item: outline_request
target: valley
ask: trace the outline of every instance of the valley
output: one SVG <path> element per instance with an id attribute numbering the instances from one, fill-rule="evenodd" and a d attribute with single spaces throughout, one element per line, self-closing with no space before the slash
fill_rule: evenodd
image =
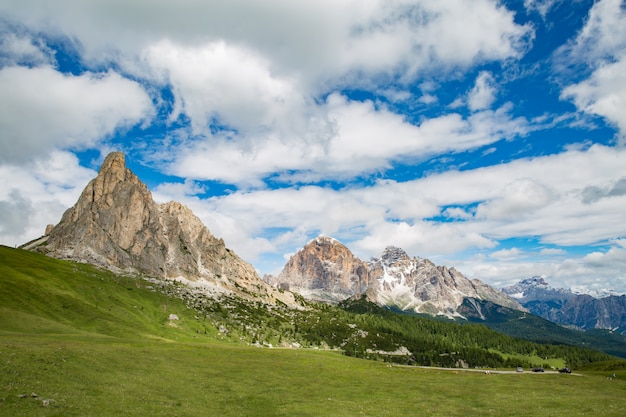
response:
<path id="1" fill-rule="evenodd" d="M 276 328 L 261 308 L 237 316 L 240 329 L 222 315 L 201 317 L 198 310 L 188 307 L 189 298 L 173 296 L 176 286 L 167 291 L 158 290 L 155 283 L 138 277 L 122 276 L 84 264 L 53 259 L 34 253 L 0 246 L 0 405 L 3 415 L 20 416 L 137 416 L 141 415 L 168 416 L 214 415 L 227 416 L 335 415 L 340 416 L 367 415 L 387 416 L 425 414 L 436 416 L 453 415 L 516 415 L 550 416 L 555 409 L 570 415 L 620 415 L 626 405 L 626 372 L 616 360 L 589 363 L 597 368 L 586 372 L 584 366 L 577 371 L 582 377 L 558 374 L 492 374 L 400 366 L 381 359 L 367 360 L 351 357 L 313 337 L 324 337 L 320 326 L 305 330 L 307 323 L 324 322 L 324 311 L 332 311 L 336 323 L 344 320 L 345 329 L 366 331 L 360 325 L 352 329 L 359 316 L 369 317 L 363 309 L 376 307 L 371 304 L 353 306 L 353 313 L 323 304 L 293 323 L 299 327 L 288 343 L 299 341 L 301 347 L 269 348 L 269 343 L 278 343 L 279 334 L 270 335 Z M 464 328 L 480 329 L 481 339 L 490 332 L 483 326 L 463 326 L 447 323 L 438 329 L 447 333 Z M 375 320 L 386 323 L 385 314 Z M 222 310 L 232 309 L 225 303 Z"/>
<path id="2" fill-rule="evenodd" d="M 58 225 L 47 228 L 46 235 L 16 249 L 0 246 L 0 400 L 2 415 L 21 416 L 168 416 L 415 415 L 550 415 L 556 409 L 569 415 L 621 415 L 626 403 L 626 351 L 623 335 L 583 332 L 567 329 L 533 315 L 507 295 L 479 281 L 466 279 L 459 271 L 408 255 L 400 248 L 388 247 L 379 258 L 363 263 L 335 238 L 317 237 L 290 259 L 280 276 L 261 279 L 253 268 L 210 232 L 189 209 L 177 202 L 156 204 L 146 186 L 125 165 L 124 154 L 114 152 L 106 158 L 96 178 L 89 182 L 75 205 L 66 211 Z M 518 367 L 547 369 L 543 375 L 517 371 Z M 570 367 L 583 377 L 549 371 Z"/>

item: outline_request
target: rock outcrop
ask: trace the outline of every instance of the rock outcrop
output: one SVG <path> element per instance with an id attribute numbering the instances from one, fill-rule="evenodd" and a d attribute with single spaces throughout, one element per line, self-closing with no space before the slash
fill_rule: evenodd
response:
<path id="1" fill-rule="evenodd" d="M 291 257 L 275 281 L 276 285 L 280 288 L 299 293 L 306 298 L 312 300 L 336 303 L 352 296 L 366 291 L 369 286 L 369 276 L 367 264 L 359 259 L 344 245 L 335 239 L 328 237 L 320 236 L 307 244 Z"/>
<path id="2" fill-rule="evenodd" d="M 312 240 L 291 257 L 278 277 L 269 279 L 276 286 L 296 292 L 308 299 L 333 303 L 364 294 L 368 300 L 383 306 L 393 307 L 401 310 L 434 315 L 445 315 L 451 317 L 464 317 L 459 311 L 462 304 L 466 312 L 469 306 L 475 306 L 474 316 L 481 316 L 480 303 L 472 303 L 471 300 L 483 300 L 514 309 L 526 311 L 517 301 L 478 280 L 469 280 L 457 270 L 443 266 L 437 266 L 427 259 L 409 257 L 404 250 L 394 247 L 387 247 L 379 258 L 364 262 L 355 256 L 345 245 L 330 237 L 319 237 Z"/>
<path id="3" fill-rule="evenodd" d="M 155 203 L 146 185 L 126 167 L 124 154 L 116 152 L 108 155 L 103 163 L 97 176 L 86 186 L 76 204 L 65 212 L 60 222 L 50 230 L 35 249 L 57 258 L 69 259 L 101 266 L 116 272 L 139 273 L 158 278 L 175 279 L 218 293 L 228 292 L 272 302 L 278 299 L 288 304 L 293 303 L 293 295 L 275 289 L 260 279 L 254 268 L 226 247 L 223 240 L 214 236 L 188 208 L 177 202 L 161 204 Z"/>

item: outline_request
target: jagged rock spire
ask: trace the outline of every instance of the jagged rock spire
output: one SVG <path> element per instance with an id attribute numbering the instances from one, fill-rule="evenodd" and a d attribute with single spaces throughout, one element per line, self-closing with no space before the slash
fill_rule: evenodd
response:
<path id="1" fill-rule="evenodd" d="M 52 228 L 44 244 L 36 249 L 55 257 L 71 259 L 98 265 L 115 271 L 136 272 L 163 278 L 181 278 L 191 281 L 203 281 L 217 288 L 235 292 L 250 288 L 255 293 L 272 298 L 277 292 L 258 277 L 255 269 L 227 248 L 222 240 L 214 236 L 188 208 L 178 202 L 171 202 L 160 205 L 154 202 L 151 194 L 146 185 L 126 167 L 124 153 L 114 152 L 106 156 L 97 176 L 87 184 L 76 204 L 65 212 L 59 224 Z"/>

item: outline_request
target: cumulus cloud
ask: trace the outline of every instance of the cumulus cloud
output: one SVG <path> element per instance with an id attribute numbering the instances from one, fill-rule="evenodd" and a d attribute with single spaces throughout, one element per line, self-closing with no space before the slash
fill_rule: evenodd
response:
<path id="1" fill-rule="evenodd" d="M 94 145 L 105 136 L 114 132 L 117 128 L 136 124 L 148 116 L 152 109 L 151 100 L 139 84 L 128 80 L 113 72 L 102 74 L 87 73 L 80 76 L 63 75 L 49 66 L 32 68 L 14 66 L 2 68 L 0 72 L 0 128 L 3 133 L 0 143 L 0 162 L 10 162 L 23 161 L 42 155 L 59 148 L 83 148 Z"/>
<path id="2" fill-rule="evenodd" d="M 207 222 L 237 249 L 237 235 L 264 236 L 279 249 L 302 245 L 311 234 L 323 233 L 342 237 L 363 257 L 377 256 L 386 245 L 395 244 L 421 256 L 440 256 L 466 249 L 491 248 L 496 246 L 496 240 L 522 236 L 537 237 L 545 244 L 566 245 L 581 245 L 592 244 L 626 234 L 623 218 L 625 195 L 620 194 L 623 169 L 626 164 L 626 152 L 622 149 L 596 145 L 586 149 L 571 150 L 561 154 L 522 160 L 473 170 L 447 172 L 409 181 L 381 181 L 370 186 L 337 190 L 315 186 L 288 189 L 239 191 L 206 200 L 199 199 L 193 204 L 232 219 L 221 225 L 207 215 Z M 580 204 L 586 186 L 599 185 L 613 196 L 587 204 Z M 456 221 L 444 223 L 427 220 L 442 214 Z M 272 230 L 271 237 L 265 233 Z"/>
<path id="3" fill-rule="evenodd" d="M 21 65 L 34 66 L 38 66 L 48 64 L 52 64 L 54 60 L 52 51 L 48 49 L 41 40 L 32 38 L 28 34 L 8 33 L 2 33 L 2 24 L 0 21 L 0 67 Z"/>
<path id="4" fill-rule="evenodd" d="M 563 51 L 567 61 L 584 62 L 592 71 L 589 77 L 564 89 L 562 93 L 562 99 L 571 99 L 580 111 L 604 117 L 618 127 L 622 141 L 626 136 L 626 74 L 626 17 L 626 11 L 621 0 L 602 0 L 594 4 L 590 11 L 588 20 L 576 39 Z"/>
<path id="5" fill-rule="evenodd" d="M 244 136 L 263 131 L 283 137 L 290 135 L 293 131 L 300 133 L 305 130 L 304 126 L 293 128 L 289 126 L 298 124 L 306 125 L 304 118 L 307 112 L 305 100 L 289 79 L 277 77 L 272 74 L 269 61 L 251 50 L 226 44 L 223 40 L 194 47 L 188 47 L 174 44 L 166 40 L 150 46 L 144 53 L 145 58 L 151 68 L 160 79 L 172 85 L 176 98 L 175 111 L 171 118 L 176 119 L 180 113 L 184 113 L 191 118 L 194 134 L 208 133 L 212 124 L 219 125 L 235 130 Z"/>
<path id="6" fill-rule="evenodd" d="M 168 168 L 172 174 L 199 179 L 215 179 L 237 184 L 260 184 L 261 179 L 277 172 L 290 172 L 276 178 L 282 181 L 312 181 L 331 178 L 349 179 L 356 176 L 389 169 L 394 161 L 422 160 L 443 152 L 460 152 L 476 148 L 503 139 L 523 135 L 532 128 L 524 118 L 514 118 L 509 114 L 510 106 L 505 106 L 495 110 L 479 111 L 465 118 L 456 112 L 424 120 L 418 125 L 411 124 L 402 116 L 394 113 L 384 106 L 378 106 L 372 101 L 353 101 L 335 92 L 328 97 L 324 106 L 317 107 L 317 116 L 309 119 L 309 129 L 293 130 L 295 134 L 285 141 L 278 134 L 245 136 L 239 133 L 228 134 L 220 133 L 200 138 L 191 145 L 179 150 L 173 149 L 173 159 Z"/>
<path id="7" fill-rule="evenodd" d="M 401 0 L 387 1 L 326 0 L 314 2 L 295 2 L 284 0 L 255 1 L 245 0 L 209 2 L 194 0 L 185 2 L 185 7 L 166 0 L 140 0 L 125 4 L 97 1 L 84 2 L 69 0 L 58 2 L 51 9 L 44 0 L 25 0 L 20 2 L 2 3 L 0 10 L 7 19 L 22 21 L 37 29 L 46 28 L 50 21 L 56 22 L 63 31 L 80 39 L 84 45 L 86 59 L 103 61 L 118 59 L 120 52 L 129 62 L 143 49 L 164 39 L 179 43 L 195 44 L 223 40 L 229 44 L 244 45 L 269 58 L 276 65 L 273 69 L 299 75 L 309 85 L 345 82 L 349 78 L 353 81 L 362 74 L 411 78 L 421 71 L 466 66 L 481 62 L 518 57 L 526 50 L 533 37 L 531 25 L 516 25 L 513 13 L 489 0 L 475 0 L 470 4 L 463 0 L 419 1 L 409 2 Z"/>
<path id="8" fill-rule="evenodd" d="M 494 79 L 491 73 L 484 71 L 478 75 L 475 85 L 469 93 L 468 96 L 468 106 L 472 111 L 483 110 L 489 108 L 496 98 L 496 94 L 497 92 Z"/>
<path id="9" fill-rule="evenodd" d="M 0 224 L 0 238 L 3 243 L 19 245 L 43 235 L 47 224 L 55 224 L 59 222 L 64 211 L 75 203 L 82 190 L 91 178 L 97 175 L 95 171 L 81 167 L 76 156 L 68 152 L 55 151 L 48 155 L 34 159 L 24 164 L 9 163 L 0 165 Z"/>
<path id="10" fill-rule="evenodd" d="M 595 67 L 601 67 L 606 63 L 606 59 L 622 55 L 626 46 L 626 26 L 624 22 L 626 18 L 626 10 L 623 9 L 623 0 L 602 0 L 595 2 L 590 10 L 586 23 L 574 41 L 569 44 L 563 52 L 570 58 L 585 62 Z"/>
<path id="11" fill-rule="evenodd" d="M 591 77 L 577 84 L 572 85 L 564 89 L 561 96 L 566 99 L 572 99 L 574 103 L 580 111 L 601 116 L 606 118 L 617 126 L 622 136 L 626 138 L 626 48 L 623 57 L 619 57 L 619 61 L 608 64 L 594 71 Z M 623 22 L 626 26 L 626 17 Z"/>
<path id="12" fill-rule="evenodd" d="M 476 214 L 477 218 L 502 219 L 512 219 L 532 215 L 536 210 L 546 206 L 555 198 L 554 193 L 547 186 L 536 179 L 524 178 L 519 178 L 508 184 L 502 189 L 498 196 L 485 203 L 480 204 L 477 209 Z"/>

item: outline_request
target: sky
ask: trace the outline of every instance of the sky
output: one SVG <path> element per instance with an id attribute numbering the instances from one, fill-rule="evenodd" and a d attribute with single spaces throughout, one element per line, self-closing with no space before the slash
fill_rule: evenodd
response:
<path id="1" fill-rule="evenodd" d="M 110 150 L 125 152 L 128 167 L 147 184 L 157 202 L 177 200 L 191 208 L 210 230 L 262 274 L 279 273 L 289 256 L 318 235 L 333 236 L 364 260 L 379 256 L 387 245 L 401 247 L 411 256 L 426 258 L 499 288 L 533 276 L 542 276 L 553 286 L 589 291 L 611 290 L 626 293 L 626 3 L 620 0 L 313 0 L 177 0 L 3 0 L 0 4 L 0 244 L 16 246 L 42 235 L 47 224 L 57 224 L 65 210 L 73 205 Z"/>

